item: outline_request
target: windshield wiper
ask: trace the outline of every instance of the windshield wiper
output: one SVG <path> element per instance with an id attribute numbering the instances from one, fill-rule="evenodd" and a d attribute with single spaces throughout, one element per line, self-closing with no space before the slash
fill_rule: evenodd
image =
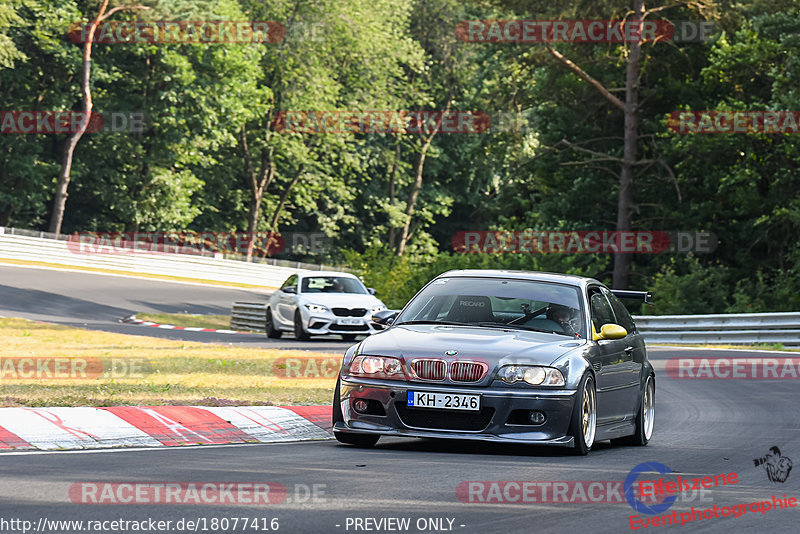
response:
<path id="1" fill-rule="evenodd" d="M 573 335 L 568 333 L 551 330 L 534 328 L 529 326 L 520 325 L 507 323 L 493 322 L 478 322 L 480 323 L 473 323 L 478 326 L 491 327 L 509 329 L 517 329 L 522 330 L 556 334 L 563 335 L 570 337 L 573 337 Z"/>
<path id="2" fill-rule="evenodd" d="M 472 326 L 468 323 L 449 321 L 425 320 L 410 320 L 408 321 L 404 321 L 400 323 L 396 323 L 396 325 L 413 325 L 430 324 L 434 324 L 454 326 Z"/>

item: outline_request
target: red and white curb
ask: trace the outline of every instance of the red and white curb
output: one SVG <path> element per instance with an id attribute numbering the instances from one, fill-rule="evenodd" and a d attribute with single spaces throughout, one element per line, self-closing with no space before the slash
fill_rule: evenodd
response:
<path id="1" fill-rule="evenodd" d="M 38 449 L 43 450 L 83 449 L 118 447 L 148 447 L 283 442 L 327 439 L 331 437 L 331 406 L 293 406 L 289 407 L 255 406 L 200 407 L 190 406 L 116 406 L 106 407 L 0 408 L 0 450 Z"/>
<path id="2" fill-rule="evenodd" d="M 225 334 L 253 334 L 253 332 L 243 331 L 238 331 L 226 329 L 214 329 L 198 327 L 185 327 L 168 324 L 163 324 L 137 319 L 135 315 L 133 315 L 120 319 L 119 322 L 129 324 L 134 324 L 144 326 L 153 327 L 161 329 L 178 330 L 197 332 L 209 332 Z"/>

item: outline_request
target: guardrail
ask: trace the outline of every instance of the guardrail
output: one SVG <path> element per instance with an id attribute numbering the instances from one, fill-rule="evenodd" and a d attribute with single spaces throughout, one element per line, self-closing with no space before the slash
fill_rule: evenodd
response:
<path id="1" fill-rule="evenodd" d="M 800 312 L 777 312 L 773 313 L 683 315 L 647 316 L 635 316 L 634 320 L 648 343 L 678 344 L 782 344 L 786 346 L 800 346 Z"/>
<path id="2" fill-rule="evenodd" d="M 260 332 L 265 332 L 266 309 L 266 304 L 262 303 L 257 303 L 235 302 L 232 308 L 230 329 Z"/>
<path id="3" fill-rule="evenodd" d="M 0 227 L 0 258 L 16 260 L 41 262 L 60 266 L 81 267 L 119 271 L 134 274 L 147 274 L 173 276 L 223 282 L 243 283 L 272 288 L 278 288 L 290 275 L 309 270 L 324 270 L 326 266 L 270 258 L 256 262 L 244 262 L 241 257 L 229 258 L 137 250 L 129 248 L 117 249 L 106 247 L 110 252 L 94 251 L 90 253 L 83 253 L 67 246 L 67 236 L 34 231 Z"/>

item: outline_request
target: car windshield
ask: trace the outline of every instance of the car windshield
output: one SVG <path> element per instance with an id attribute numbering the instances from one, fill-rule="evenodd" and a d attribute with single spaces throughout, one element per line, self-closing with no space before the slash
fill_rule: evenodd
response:
<path id="1" fill-rule="evenodd" d="M 585 337 L 584 321 L 581 320 L 579 291 L 577 287 L 554 283 L 494 278 L 443 277 L 435 280 L 412 299 L 397 320 L 395 324 L 417 324 L 421 323 L 467 325 L 548 332 L 576 337 Z"/>
<path id="2" fill-rule="evenodd" d="M 302 284 L 301 293 L 338 293 L 361 294 L 366 294 L 367 291 L 363 284 L 355 278 L 342 276 L 311 276 L 302 278 Z"/>

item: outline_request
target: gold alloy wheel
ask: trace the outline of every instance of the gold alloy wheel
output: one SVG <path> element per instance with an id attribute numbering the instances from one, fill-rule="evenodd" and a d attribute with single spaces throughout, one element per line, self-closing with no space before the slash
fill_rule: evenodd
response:
<path id="1" fill-rule="evenodd" d="M 595 390 L 593 386 L 593 381 L 590 377 L 584 384 L 582 414 L 582 425 L 584 441 L 587 447 L 591 447 L 594 441 L 596 426 L 596 413 Z"/>

